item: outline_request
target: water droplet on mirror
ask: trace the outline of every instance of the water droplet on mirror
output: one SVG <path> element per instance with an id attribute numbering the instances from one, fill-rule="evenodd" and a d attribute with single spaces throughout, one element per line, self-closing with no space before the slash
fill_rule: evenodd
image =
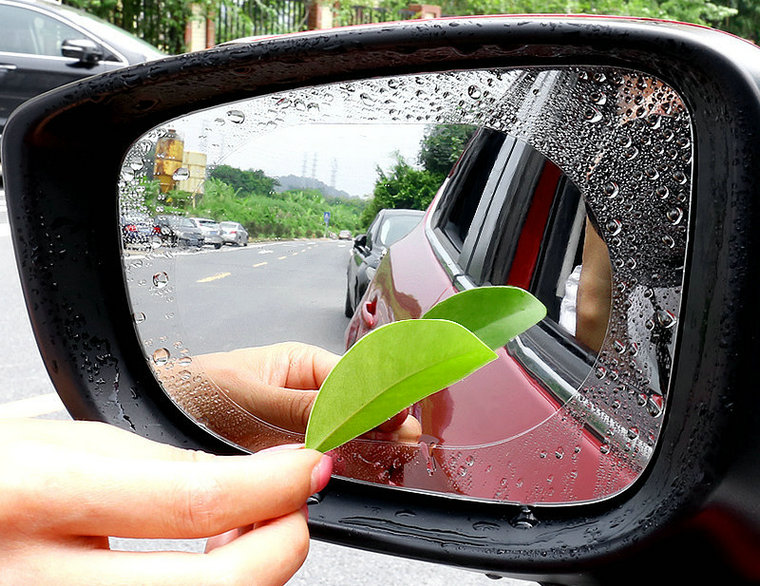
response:
<path id="1" fill-rule="evenodd" d="M 618 195 L 619 191 L 619 185 L 613 181 L 606 184 L 603 188 L 603 192 L 606 197 L 612 198 Z"/>
<path id="2" fill-rule="evenodd" d="M 605 226 L 610 235 L 613 236 L 619 234 L 622 228 L 622 223 L 617 219 L 610 219 Z"/>
<path id="3" fill-rule="evenodd" d="M 163 365 L 168 362 L 170 357 L 170 353 L 168 349 L 164 348 L 160 348 L 155 351 L 152 355 L 153 362 L 157 365 Z"/>
<path id="4" fill-rule="evenodd" d="M 175 181 L 179 181 L 187 179 L 191 176 L 188 169 L 183 166 L 175 171 L 172 177 Z"/>
<path id="5" fill-rule="evenodd" d="M 370 107 L 374 106 L 375 102 L 375 99 L 370 95 L 366 93 L 362 93 L 361 95 L 360 93 L 360 99 L 364 105 Z"/>
<path id="6" fill-rule="evenodd" d="M 135 323 L 139 324 L 142 323 L 146 320 L 146 315 L 142 312 L 135 312 L 133 316 Z"/>
<path id="7" fill-rule="evenodd" d="M 668 248 L 672 248 L 671 249 L 675 247 L 675 240 L 669 235 L 665 235 L 662 237 L 662 241 Z"/>
<path id="8" fill-rule="evenodd" d="M 477 85 L 471 85 L 468 89 L 468 93 L 469 97 L 476 100 L 481 98 L 482 94 L 481 90 L 480 89 Z"/>
<path id="9" fill-rule="evenodd" d="M 674 225 L 678 225 L 683 218 L 683 210 L 679 207 L 675 207 L 668 211 L 666 214 L 667 219 Z"/>
<path id="10" fill-rule="evenodd" d="M 583 113 L 583 117 L 586 123 L 595 123 L 599 122 L 602 118 L 602 114 L 599 110 L 592 106 L 586 106 Z"/>
<path id="11" fill-rule="evenodd" d="M 677 320 L 675 314 L 670 311 L 666 310 L 661 310 L 657 312 L 657 319 L 659 324 L 666 329 L 672 328 L 675 324 Z"/>
<path id="12" fill-rule="evenodd" d="M 169 281 L 169 275 L 165 272 L 161 272 L 153 275 L 153 283 L 155 287 L 160 289 L 165 287 Z"/>
<path id="13" fill-rule="evenodd" d="M 632 427 L 628 429 L 627 435 L 628 439 L 632 440 L 636 439 L 639 435 L 639 429 L 636 427 Z"/>
<path id="14" fill-rule="evenodd" d="M 227 117 L 229 121 L 235 124 L 240 124 L 244 122 L 246 117 L 243 111 L 237 110 L 228 110 L 227 113 Z"/>

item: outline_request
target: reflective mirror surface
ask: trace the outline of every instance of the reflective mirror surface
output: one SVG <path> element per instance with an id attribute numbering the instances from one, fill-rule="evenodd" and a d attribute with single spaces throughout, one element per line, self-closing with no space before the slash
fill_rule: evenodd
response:
<path id="1" fill-rule="evenodd" d="M 200 424 L 252 452 L 279 443 L 300 441 L 318 366 L 297 380 L 272 375 L 305 351 L 301 345 L 271 346 L 299 341 L 340 353 L 367 332 L 389 321 L 418 317 L 438 301 L 463 289 L 489 284 L 512 284 L 532 291 L 548 307 L 547 319 L 499 350 L 499 359 L 458 383 L 412 406 L 408 414 L 335 451 L 337 473 L 357 480 L 482 499 L 531 504 L 587 502 L 610 497 L 627 488 L 646 468 L 661 430 L 675 351 L 688 226 L 693 153 L 690 118 L 679 96 L 661 81 L 632 71 L 570 68 L 441 73 L 370 80 L 279 93 L 196 113 L 169 122 L 143 136 L 125 156 L 120 183 L 121 233 L 125 279 L 144 353 L 167 394 Z"/>

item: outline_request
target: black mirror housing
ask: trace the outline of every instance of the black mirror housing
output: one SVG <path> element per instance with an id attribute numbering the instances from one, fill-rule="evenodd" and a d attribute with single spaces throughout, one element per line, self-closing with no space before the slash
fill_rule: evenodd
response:
<path id="1" fill-rule="evenodd" d="M 354 239 L 353 247 L 357 249 L 360 249 L 366 247 L 366 243 L 367 239 L 366 234 L 359 234 L 361 235 L 357 235 Z"/>
<path id="2" fill-rule="evenodd" d="M 760 399 L 751 369 L 758 350 L 756 286 L 760 279 L 758 219 L 760 152 L 757 147 L 760 112 L 760 52 L 748 42 L 704 28 L 624 19 L 584 17 L 507 17 L 428 21 L 396 26 L 381 25 L 289 36 L 184 55 L 99 76 L 34 99 L 15 112 L 5 129 L 2 155 L 11 223 L 25 296 L 40 349 L 58 391 L 74 417 L 108 422 L 156 440 L 219 453 L 239 453 L 239 449 L 194 423 L 166 397 L 147 366 L 134 331 L 119 256 L 117 185 L 123 155 L 136 138 L 157 124 L 190 111 L 289 88 L 377 76 L 488 67 L 567 67 L 599 65 L 643 70 L 666 81 L 682 95 L 693 115 L 696 168 L 683 310 L 669 408 L 656 454 L 644 475 L 625 493 L 598 503 L 565 507 L 528 507 L 431 496 L 335 479 L 311 504 L 310 525 L 315 538 L 416 558 L 443 561 L 489 573 L 568 583 L 614 576 L 623 562 L 630 580 L 654 570 L 634 560 L 662 554 L 663 543 L 722 543 L 709 521 L 711 514 L 744 525 L 751 534 L 760 535 L 760 523 L 747 513 L 760 502 L 755 480 L 760 473 Z M 685 545 L 667 549 L 670 565 L 697 577 L 716 572 L 751 581 L 741 569 L 731 569 L 720 555 L 694 557 Z M 80 173 L 82 153 L 88 153 L 90 175 L 84 182 Z M 109 141 L 96 141 L 106 128 Z M 660 579 L 670 575 L 657 567 Z"/>

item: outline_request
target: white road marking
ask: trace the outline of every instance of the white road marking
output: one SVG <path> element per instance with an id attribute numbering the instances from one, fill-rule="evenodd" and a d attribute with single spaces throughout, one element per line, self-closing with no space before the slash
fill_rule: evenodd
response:
<path id="1" fill-rule="evenodd" d="M 0 405 L 0 419 L 27 418 L 40 416 L 64 410 L 64 406 L 60 399 L 56 393 L 47 393 L 49 394 L 40 395 L 6 403 Z"/>
<path id="2" fill-rule="evenodd" d="M 220 273 L 198 280 L 197 283 L 205 283 L 225 278 L 231 275 L 230 271 L 224 273 Z"/>
<path id="3" fill-rule="evenodd" d="M 253 268 L 257 268 L 269 264 L 266 262 L 261 262 L 256 264 L 255 265 L 254 263 Z"/>

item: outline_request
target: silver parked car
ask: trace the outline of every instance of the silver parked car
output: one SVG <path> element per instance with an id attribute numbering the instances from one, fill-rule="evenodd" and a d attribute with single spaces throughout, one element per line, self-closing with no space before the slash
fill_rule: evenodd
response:
<path id="1" fill-rule="evenodd" d="M 189 218 L 196 227 L 200 229 L 204 236 L 204 243 L 208 245 L 213 245 L 215 249 L 220 249 L 223 243 L 220 224 L 214 220 L 206 218 Z"/>
<path id="2" fill-rule="evenodd" d="M 221 239 L 224 244 L 230 244 L 238 246 L 247 246 L 248 242 L 248 233 L 244 227 L 240 223 L 236 222 L 225 221 L 220 223 L 221 231 Z"/>

